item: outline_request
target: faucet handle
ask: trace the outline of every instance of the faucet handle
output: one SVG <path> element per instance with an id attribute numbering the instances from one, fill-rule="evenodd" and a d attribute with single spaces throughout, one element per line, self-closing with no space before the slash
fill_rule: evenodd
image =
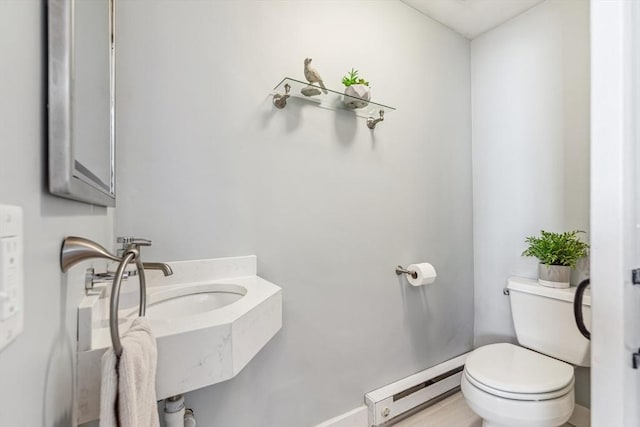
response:
<path id="1" fill-rule="evenodd" d="M 122 236 L 117 238 L 117 243 L 121 243 L 122 245 L 117 251 L 118 256 L 123 256 L 124 252 L 132 248 L 137 248 L 141 246 L 152 246 L 152 241 L 148 239 L 140 238 L 129 236 Z"/>
<path id="2" fill-rule="evenodd" d="M 150 246 L 152 245 L 152 241 L 148 239 L 140 238 L 129 236 L 123 236 L 121 237 L 117 237 L 117 243 L 122 243 L 123 247 L 124 248 L 128 246 L 129 245 L 144 246 Z"/>

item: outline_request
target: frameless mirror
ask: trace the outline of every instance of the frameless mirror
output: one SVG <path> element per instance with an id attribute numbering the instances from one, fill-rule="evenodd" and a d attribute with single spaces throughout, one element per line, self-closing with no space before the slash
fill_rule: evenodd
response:
<path id="1" fill-rule="evenodd" d="M 59 196 L 103 206 L 115 206 L 115 121 L 114 12 L 114 0 L 49 0 L 48 4 L 49 130 L 49 189 L 51 193 Z"/>

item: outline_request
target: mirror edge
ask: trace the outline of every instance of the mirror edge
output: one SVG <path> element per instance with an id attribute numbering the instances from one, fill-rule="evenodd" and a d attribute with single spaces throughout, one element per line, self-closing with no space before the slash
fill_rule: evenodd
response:
<path id="1" fill-rule="evenodd" d="M 114 62 L 114 1 L 110 0 L 111 50 L 110 54 L 111 106 L 110 112 L 111 146 L 110 150 L 112 167 L 111 178 L 112 192 L 108 193 L 99 190 L 74 176 L 74 160 L 71 133 L 71 88 L 72 70 L 73 0 L 48 0 L 48 126 L 49 192 L 54 195 L 101 206 L 112 207 L 116 206 L 115 193 L 115 138 L 114 73 L 115 69 Z"/>

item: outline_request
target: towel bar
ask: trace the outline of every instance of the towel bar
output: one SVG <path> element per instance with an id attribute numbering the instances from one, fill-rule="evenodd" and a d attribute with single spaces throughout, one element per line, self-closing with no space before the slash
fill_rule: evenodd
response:
<path id="1" fill-rule="evenodd" d="M 110 300 L 110 334 L 115 354 L 120 357 L 123 350 L 119 333 L 118 310 L 121 284 L 125 273 L 125 269 L 130 262 L 135 261 L 139 279 L 140 288 L 139 317 L 145 316 L 146 306 L 146 283 L 143 264 L 140 259 L 138 248 L 130 248 L 125 253 L 115 273 Z"/>

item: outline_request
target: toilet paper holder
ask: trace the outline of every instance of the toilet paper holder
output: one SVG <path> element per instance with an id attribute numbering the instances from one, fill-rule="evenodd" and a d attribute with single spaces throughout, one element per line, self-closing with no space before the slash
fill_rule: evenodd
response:
<path id="1" fill-rule="evenodd" d="M 405 274 L 409 275 L 413 278 L 416 279 L 417 277 L 417 272 L 405 269 L 405 268 L 400 265 L 398 265 L 395 270 L 396 275 L 400 276 L 401 274 Z"/>

